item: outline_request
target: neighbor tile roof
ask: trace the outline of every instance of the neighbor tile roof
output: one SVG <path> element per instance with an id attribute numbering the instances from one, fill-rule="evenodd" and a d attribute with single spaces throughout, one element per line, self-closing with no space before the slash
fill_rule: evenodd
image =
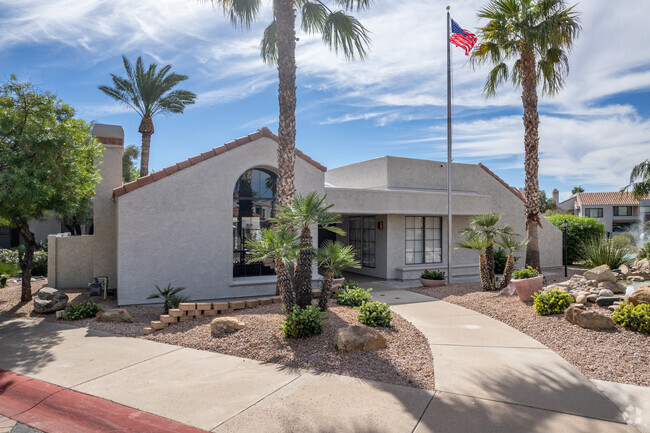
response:
<path id="1" fill-rule="evenodd" d="M 221 146 L 173 165 L 140 178 L 132 182 L 123 185 L 113 190 L 113 197 L 116 198 L 141 187 L 152 183 L 170 175 L 200 162 L 206 160 L 263 137 L 270 138 L 278 143 L 278 137 L 266 127 L 264 127 L 257 131 L 244 137 L 238 138 Z M 327 170 L 324 166 L 315 161 L 296 148 L 295 153 L 296 155 L 323 172 Z"/>
<path id="2" fill-rule="evenodd" d="M 476 164 L 480 167 L 493 177 L 508 189 L 520 199 L 525 202 L 525 199 L 521 192 L 517 189 L 511 186 L 502 179 L 488 168 L 480 162 Z"/>
<path id="3" fill-rule="evenodd" d="M 596 205 L 639 205 L 639 201 L 633 198 L 632 193 L 628 192 L 597 192 L 593 193 L 577 193 L 577 199 L 580 204 L 589 206 Z"/>

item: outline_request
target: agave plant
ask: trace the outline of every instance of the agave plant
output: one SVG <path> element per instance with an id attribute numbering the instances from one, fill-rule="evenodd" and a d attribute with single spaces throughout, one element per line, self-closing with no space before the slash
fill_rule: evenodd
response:
<path id="1" fill-rule="evenodd" d="M 180 303 L 185 302 L 189 299 L 188 297 L 183 295 L 178 294 L 186 288 L 182 287 L 172 287 L 170 282 L 167 287 L 168 288 L 162 289 L 157 285 L 155 285 L 157 292 L 150 295 L 145 299 L 164 299 L 164 310 L 163 314 L 168 314 L 170 308 L 177 308 Z"/>
<path id="2" fill-rule="evenodd" d="M 322 311 L 327 310 L 327 306 L 332 285 L 332 281 L 336 271 L 340 272 L 345 268 L 360 268 L 359 262 L 355 259 L 355 255 L 353 245 L 345 246 L 339 242 L 333 242 L 329 239 L 316 252 L 315 256 L 319 266 L 324 268 L 324 278 L 321 292 L 319 300 L 319 307 Z"/>

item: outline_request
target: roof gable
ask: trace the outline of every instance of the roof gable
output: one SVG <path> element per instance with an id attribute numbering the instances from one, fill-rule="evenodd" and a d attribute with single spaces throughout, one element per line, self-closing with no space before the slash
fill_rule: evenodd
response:
<path id="1" fill-rule="evenodd" d="M 514 194 L 521 200 L 525 202 L 525 199 L 521 192 L 507 183 L 483 164 L 479 162 L 479 163 L 476 164 L 493 177 L 504 186 Z"/>

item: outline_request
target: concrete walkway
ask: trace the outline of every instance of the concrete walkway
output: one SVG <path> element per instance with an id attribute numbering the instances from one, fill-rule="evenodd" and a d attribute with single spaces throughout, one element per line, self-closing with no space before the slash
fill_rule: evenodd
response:
<path id="1" fill-rule="evenodd" d="M 113 401 L 206 430 L 218 432 L 496 432 L 639 432 L 634 426 L 628 425 L 621 411 L 578 371 L 548 348 L 502 323 L 470 310 L 407 291 L 375 291 L 375 298 L 392 305 L 395 311 L 409 320 L 428 337 L 434 356 L 436 391 L 427 391 L 329 374 L 324 374 L 174 346 L 58 324 L 20 320 L 0 322 L 0 368 Z"/>

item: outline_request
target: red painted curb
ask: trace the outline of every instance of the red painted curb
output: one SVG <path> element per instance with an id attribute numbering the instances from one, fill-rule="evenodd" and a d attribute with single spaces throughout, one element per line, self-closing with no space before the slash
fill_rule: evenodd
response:
<path id="1" fill-rule="evenodd" d="M 202 430 L 118 404 L 113 402 L 3 370 L 0 370 L 0 414 L 19 422 L 48 433 L 101 433 L 105 432 L 180 433 L 205 433 Z"/>

